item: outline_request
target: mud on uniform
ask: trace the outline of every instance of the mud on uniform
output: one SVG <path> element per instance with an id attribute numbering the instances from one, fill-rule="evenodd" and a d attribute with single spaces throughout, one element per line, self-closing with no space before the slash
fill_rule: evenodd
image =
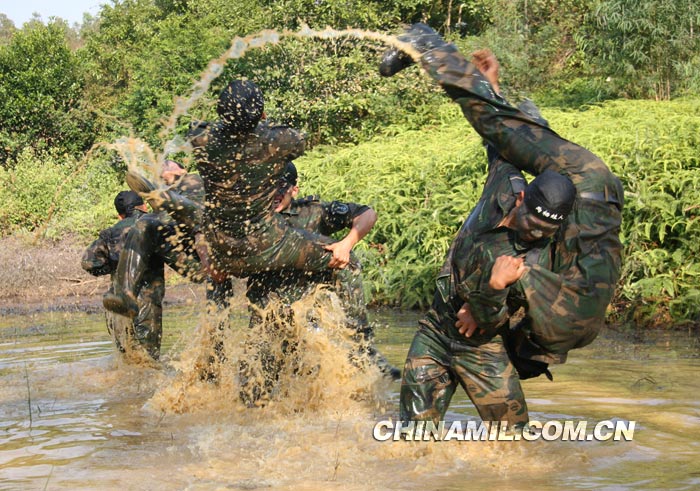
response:
<path id="1" fill-rule="evenodd" d="M 521 172 L 493 152 L 489 152 L 489 172 L 480 200 L 464 223 L 450 247 L 446 260 L 438 276 L 436 292 L 430 309 L 421 321 L 408 353 L 400 392 L 400 417 L 402 421 L 425 420 L 437 421 L 442 420 L 458 384 L 463 387 L 484 421 L 507 421 L 511 426 L 525 424 L 528 420 L 527 406 L 517 373 L 511 363 L 500 337 L 496 337 L 499 326 L 508 318 L 505 303 L 508 290 L 493 290 L 488 284 L 493 263 L 499 255 L 522 256 L 529 254 L 538 254 L 552 243 L 548 239 L 534 243 L 520 243 L 514 230 L 498 225 L 514 207 L 518 193 L 526 188 L 526 182 Z M 476 332 L 468 339 L 455 326 L 458 311 L 464 303 L 468 304 L 479 328 L 485 329 L 485 333 Z"/>
<path id="2" fill-rule="evenodd" d="M 244 134 L 231 134 L 221 122 L 210 125 L 192 141 L 197 165 L 206 190 L 207 204 L 204 214 L 204 233 L 210 248 L 211 259 L 215 269 L 237 276 L 244 276 L 253 272 L 287 269 L 298 269 L 310 271 L 322 271 L 327 269 L 333 255 L 322 246 L 330 242 L 328 238 L 290 227 L 282 216 L 274 212 L 274 199 L 287 162 L 303 153 L 305 144 L 302 134 L 286 126 L 274 126 L 261 121 L 252 132 Z"/>
<path id="3" fill-rule="evenodd" d="M 132 320 L 127 317 L 119 315 L 106 311 L 107 327 L 118 349 L 123 352 L 134 339 L 145 347 L 149 344 L 148 334 L 154 325 L 160 325 L 160 306 L 163 295 L 158 293 L 163 290 L 163 269 L 161 263 L 160 268 L 156 267 L 150 268 L 144 276 L 143 281 L 146 286 L 137 298 L 140 313 Z M 115 282 L 118 277 L 117 272 L 120 255 L 125 247 L 126 239 L 129 233 L 147 214 L 139 210 L 134 210 L 130 216 L 123 219 L 113 226 L 100 232 L 99 238 L 88 247 L 83 256 L 81 264 L 86 271 L 96 276 L 110 274 L 111 278 L 110 293 L 114 288 Z"/>
<path id="4" fill-rule="evenodd" d="M 537 175 L 548 169 L 567 175 L 577 189 L 577 200 L 563 227 L 563 236 L 557 241 L 553 262 L 551 266 L 530 262 L 530 268 L 518 282 L 518 287 L 524 292 L 529 309 L 526 321 L 535 350 L 522 356 L 547 362 L 564 362 L 568 350 L 585 346 L 596 337 L 605 321 L 605 313 L 620 275 L 622 246 L 619 237 L 624 196 L 621 183 L 602 160 L 586 149 L 559 136 L 546 123 L 510 105 L 496 95 L 483 75 L 450 44 L 426 52 L 420 59 L 424 68 L 460 106 L 465 116 L 474 128 L 499 154 L 521 170 Z"/>

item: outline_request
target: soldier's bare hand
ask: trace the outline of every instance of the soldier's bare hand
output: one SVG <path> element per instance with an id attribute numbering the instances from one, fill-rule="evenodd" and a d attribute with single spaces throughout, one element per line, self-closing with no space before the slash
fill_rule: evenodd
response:
<path id="1" fill-rule="evenodd" d="M 324 246 L 325 249 L 332 252 L 332 257 L 329 263 L 329 268 L 343 269 L 350 263 L 350 254 L 352 247 L 344 241 L 341 241 Z"/>
<path id="2" fill-rule="evenodd" d="M 469 307 L 466 302 L 459 310 L 457 313 L 457 321 L 455 325 L 458 329 L 461 334 L 468 338 L 475 332 L 477 328 L 477 324 L 472 315 Z M 484 333 L 483 328 L 479 333 Z"/>
<path id="3" fill-rule="evenodd" d="M 495 55 L 488 49 L 482 49 L 472 53 L 472 62 L 493 87 L 496 93 L 500 93 L 499 78 L 500 65 Z"/>
<path id="4" fill-rule="evenodd" d="M 523 258 L 519 258 L 510 256 L 499 256 L 494 263 L 489 282 L 490 287 L 497 290 L 501 290 L 505 288 L 521 278 L 527 269 L 524 262 Z"/>

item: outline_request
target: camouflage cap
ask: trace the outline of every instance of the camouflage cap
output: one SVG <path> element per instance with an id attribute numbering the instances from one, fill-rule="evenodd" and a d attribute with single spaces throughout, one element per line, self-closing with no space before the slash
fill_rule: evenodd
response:
<path id="1" fill-rule="evenodd" d="M 524 200 L 529 212 L 538 218 L 550 223 L 559 224 L 565 220 L 572 209 L 576 196 L 576 189 L 569 178 L 551 170 L 546 170 L 540 174 L 526 187 L 525 192 Z"/>

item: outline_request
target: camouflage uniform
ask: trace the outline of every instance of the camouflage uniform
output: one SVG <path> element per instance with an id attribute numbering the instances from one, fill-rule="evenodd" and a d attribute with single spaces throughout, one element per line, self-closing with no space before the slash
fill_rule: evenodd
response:
<path id="1" fill-rule="evenodd" d="M 273 201 L 287 161 L 303 153 L 305 144 L 303 136 L 289 127 L 269 125 L 263 121 L 250 133 L 236 135 L 229 133 L 221 123 L 211 124 L 192 141 L 199 171 L 204 181 L 208 205 L 204 214 L 204 232 L 210 248 L 211 259 L 215 269 L 238 276 L 265 270 L 296 269 L 319 271 L 326 270 L 333 255 L 322 247 L 329 241 L 321 236 L 290 227 L 281 215 L 274 213 Z"/>
<path id="2" fill-rule="evenodd" d="M 563 236 L 556 243 L 553 265 L 532 263 L 517 285 L 524 293 L 529 308 L 527 324 L 531 330 L 530 337 L 535 344 L 534 352 L 523 355 L 536 359 L 564 362 L 568 350 L 588 345 L 595 337 L 604 323 L 606 310 L 620 274 L 622 246 L 619 237 L 624 192 L 619 180 L 600 159 L 589 151 L 559 136 L 543 121 L 510 105 L 494 94 L 491 86 L 478 70 L 459 53 L 453 45 L 446 45 L 426 52 L 420 59 L 424 68 L 460 106 L 465 116 L 477 132 L 504 158 L 520 169 L 536 175 L 548 169 L 567 175 L 577 188 L 577 201 L 563 228 Z"/>
<path id="3" fill-rule="evenodd" d="M 248 281 L 247 296 L 250 301 L 261 306 L 266 305 L 268 296 L 272 291 L 291 302 L 299 299 L 309 289 L 318 284 L 337 284 L 336 290 L 341 295 L 348 315 L 360 330 L 368 326 L 367 314 L 362 287 L 361 269 L 353 254 L 350 265 L 346 268 L 337 270 L 327 270 L 319 272 L 292 270 L 260 272 L 250 275 Z M 293 201 L 289 208 L 280 212 L 290 226 L 297 229 L 304 230 L 325 236 L 329 236 L 339 231 L 351 228 L 355 218 L 365 212 L 369 207 L 352 203 L 332 202 L 322 202 L 316 197 L 309 197 Z M 328 243 L 333 241 L 328 238 Z"/>
<path id="4" fill-rule="evenodd" d="M 123 250 L 120 254 L 113 281 L 114 291 L 120 293 L 126 291 L 138 298 L 150 298 L 149 323 L 138 321 L 145 312 L 139 301 L 139 311 L 134 324 L 136 337 L 155 360 L 159 358 L 162 335 L 162 302 L 165 292 L 163 269 L 165 263 L 185 277 L 201 280 L 199 259 L 194 249 L 194 235 L 197 231 L 196 224 L 201 218 L 201 209 L 204 198 L 204 189 L 200 177 L 195 174 L 186 174 L 164 192 L 170 195 L 160 205 L 162 212 L 143 215 L 125 237 Z M 174 220 L 171 214 L 179 221 Z"/>
<path id="5" fill-rule="evenodd" d="M 139 311 L 133 321 L 127 318 L 108 311 L 106 315 L 108 331 L 115 341 L 118 349 L 123 352 L 134 339 L 147 349 L 152 356 L 154 353 L 148 348 L 153 344 L 154 338 L 152 333 L 156 332 L 161 320 L 161 305 L 164 288 L 162 262 L 159 267 L 155 264 L 142 279 L 146 286 L 137 297 Z M 114 290 L 117 267 L 120 255 L 124 247 L 128 234 L 146 215 L 141 210 L 134 210 L 131 215 L 121 220 L 113 226 L 100 232 L 99 238 L 88 247 L 83 256 L 82 261 L 82 268 L 96 276 L 111 274 L 111 285 L 108 293 Z"/>
<path id="6" fill-rule="evenodd" d="M 351 262 L 346 268 L 319 272 L 292 270 L 258 272 L 249 276 L 247 286 L 247 296 L 251 303 L 257 307 L 251 309 L 251 327 L 263 325 L 276 329 L 275 323 L 280 317 L 287 318 L 292 314 L 285 312 L 266 312 L 267 318 L 262 320 L 260 309 L 268 306 L 270 294 L 274 293 L 288 304 L 298 300 L 315 287 L 322 284 L 329 285 L 339 294 L 349 323 L 348 327 L 358 333 L 358 342 L 369 343 L 373 334 L 368 318 L 363 291 L 361 269 L 358 261 L 351 253 Z M 336 201 L 332 202 L 322 202 L 316 196 L 296 200 L 285 210 L 279 212 L 291 227 L 308 231 L 327 236 L 352 227 L 354 219 L 369 209 L 367 206 Z M 251 378 L 247 372 L 250 368 L 247 363 L 242 363 L 241 369 L 243 384 L 242 399 L 249 403 L 253 402 L 270 393 L 284 365 L 284 360 L 274 358 L 268 345 L 247 346 L 249 352 L 256 353 L 264 371 L 264 389 L 257 387 L 247 387 L 245 382 Z M 287 357 L 293 350 L 293 340 L 281 339 L 283 345 L 281 350 Z M 370 344 L 368 348 L 370 356 L 382 359 Z"/>
<path id="7" fill-rule="evenodd" d="M 521 243 L 513 230 L 499 225 L 503 219 L 515 206 L 517 194 L 525 189 L 526 183 L 520 171 L 494 153 L 489 151 L 489 172 L 480 200 L 462 226 L 451 246 L 444 264 L 438 276 L 436 292 L 430 310 L 421 321 L 408 353 L 400 393 L 401 421 L 424 420 L 440 421 L 443 417 L 459 382 L 464 389 L 484 421 L 506 421 L 511 425 L 524 425 L 528 420 L 527 407 L 517 373 L 510 362 L 503 343 L 496 335 L 497 329 L 504 320 L 505 300 L 508 290 L 493 290 L 488 284 L 492 263 L 499 255 L 524 256 L 528 254 L 537 254 L 551 242 L 547 239 L 534 243 Z M 477 331 L 468 339 L 455 328 L 458 311 L 464 303 L 468 304 L 479 327 L 485 330 L 483 334 Z"/>

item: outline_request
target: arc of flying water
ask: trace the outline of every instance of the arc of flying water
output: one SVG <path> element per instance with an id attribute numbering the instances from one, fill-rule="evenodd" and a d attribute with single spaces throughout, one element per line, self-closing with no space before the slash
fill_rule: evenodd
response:
<path id="1" fill-rule="evenodd" d="M 399 49 L 418 61 L 421 55 L 409 44 L 401 41 L 392 35 L 357 29 L 338 30 L 328 27 L 320 31 L 314 30 L 305 25 L 297 32 L 285 30 L 281 34 L 273 30 L 264 30 L 248 36 L 234 38 L 229 49 L 217 58 L 210 61 L 200 78 L 193 86 L 188 97 L 175 99 L 175 109 L 168 119 L 161 133 L 165 138 L 174 132 L 178 118 L 187 113 L 199 98 L 207 92 L 212 82 L 221 75 L 228 60 L 242 57 L 249 48 L 258 48 L 270 44 L 276 44 L 284 37 L 335 39 L 346 37 L 374 40 Z M 132 172 L 139 174 L 147 173 L 149 179 L 160 188 L 166 187 L 160 178 L 159 165 L 167 155 L 181 151 L 191 152 L 191 146 L 178 135 L 165 142 L 162 153 L 156 155 L 146 142 L 134 137 L 123 137 L 111 144 L 97 144 L 85 156 L 78 167 L 64 183 L 68 182 L 84 168 L 94 148 L 104 147 L 117 151 Z M 54 196 L 53 203 L 48 214 L 49 219 L 54 213 L 58 195 L 62 185 Z M 46 225 L 37 231 L 35 238 L 38 239 L 46 230 Z"/>
<path id="2" fill-rule="evenodd" d="M 320 31 L 311 29 L 305 24 L 298 32 L 285 30 L 280 33 L 274 30 L 264 30 L 248 36 L 234 38 L 230 47 L 216 59 L 211 60 L 199 80 L 194 84 L 188 98 L 175 98 L 175 109 L 168 119 L 161 134 L 166 137 L 174 132 L 178 119 L 189 111 L 198 99 L 208 91 L 211 83 L 223 73 L 226 62 L 230 59 L 241 58 L 249 48 L 258 48 L 270 44 L 278 44 L 281 38 L 286 37 L 332 39 L 347 37 L 374 40 L 400 49 L 417 61 L 421 55 L 410 44 L 398 40 L 395 36 L 376 32 L 357 29 L 348 29 L 338 30 L 328 27 Z M 162 154 L 158 155 L 158 161 L 162 162 L 167 155 L 180 151 L 188 151 L 192 148 L 179 137 L 175 136 L 165 143 Z"/>

